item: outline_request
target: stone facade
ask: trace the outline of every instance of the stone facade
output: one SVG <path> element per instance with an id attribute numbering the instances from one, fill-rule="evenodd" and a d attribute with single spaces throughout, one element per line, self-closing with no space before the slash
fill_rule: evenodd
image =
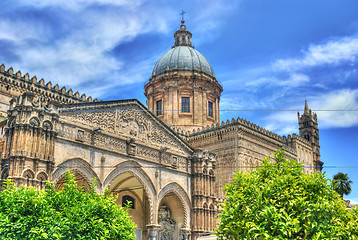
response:
<path id="1" fill-rule="evenodd" d="M 5 64 L 0 65 L 0 112 L 7 119 L 2 130 L 4 134 L 0 143 L 1 151 L 1 179 L 12 178 L 17 185 L 27 185 L 43 189 L 45 181 L 50 180 L 58 190 L 63 187 L 65 170 L 71 170 L 74 174 L 78 185 L 88 188 L 92 179 L 96 179 L 99 184 L 96 190 L 102 194 L 106 188 L 116 195 L 118 204 L 132 203 L 129 213 L 137 226 L 137 239 L 151 240 L 166 239 L 176 240 L 187 239 L 194 240 L 203 235 L 213 232 L 218 223 L 217 217 L 220 211 L 220 203 L 224 198 L 223 185 L 231 181 L 234 171 L 248 171 L 260 164 L 264 156 L 270 155 L 279 148 L 284 148 L 288 157 L 296 159 L 311 167 L 304 169 L 306 173 L 320 171 L 323 164 L 320 159 L 320 152 L 317 115 L 311 111 L 306 102 L 304 113 L 298 116 L 300 136 L 296 135 L 280 136 L 241 118 L 229 120 L 220 123 L 219 106 L 222 89 L 206 59 L 191 46 L 191 34 L 186 28 L 183 20 L 180 28 L 174 35 L 176 44 L 158 62 L 144 90 L 147 97 L 147 108 L 137 100 L 99 101 L 65 88 L 45 82 L 27 74 L 23 76 L 19 70 L 15 75 L 12 68 L 5 70 Z M 170 58 L 164 59 L 169 54 Z"/>

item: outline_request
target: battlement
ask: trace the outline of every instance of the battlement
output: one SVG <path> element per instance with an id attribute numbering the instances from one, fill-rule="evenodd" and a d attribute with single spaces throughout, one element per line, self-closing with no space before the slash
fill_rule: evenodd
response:
<path id="1" fill-rule="evenodd" d="M 191 132 L 187 131 L 186 132 L 181 129 L 173 128 L 173 130 L 183 138 L 188 141 L 192 141 L 195 139 L 201 138 L 212 137 L 216 131 L 225 130 L 231 127 L 240 126 L 255 132 L 271 139 L 278 142 L 278 145 L 293 155 L 297 155 L 297 152 L 292 143 L 288 142 L 292 140 L 295 141 L 299 141 L 304 143 L 309 144 L 308 141 L 299 136 L 295 134 L 288 136 L 290 137 L 281 136 L 275 133 L 257 125 L 245 119 L 238 117 L 237 119 L 227 120 L 226 122 L 222 120 L 221 124 L 215 124 L 205 127 L 195 129 Z"/>
<path id="2" fill-rule="evenodd" d="M 298 141 L 309 146 L 311 146 L 311 142 L 310 142 L 304 138 L 294 133 L 293 133 L 291 137 L 291 135 L 287 135 L 287 137 L 285 136 L 282 137 L 284 143 L 291 143 L 295 141 Z"/>
<path id="3" fill-rule="evenodd" d="M 227 120 L 226 122 L 222 120 L 221 124 L 215 124 L 209 125 L 205 127 L 195 129 L 191 132 L 186 132 L 185 136 L 190 137 L 200 135 L 207 132 L 219 130 L 225 128 L 229 126 L 241 125 L 271 138 L 280 141 L 282 141 L 282 137 L 275 133 L 268 130 L 242 118 L 238 117 L 237 119 Z"/>
<path id="4" fill-rule="evenodd" d="M 15 95 L 20 95 L 25 92 L 29 91 L 51 99 L 56 100 L 62 103 L 90 102 L 96 102 L 99 100 L 97 98 L 93 100 L 91 96 L 87 97 L 85 93 L 81 94 L 77 91 L 75 92 L 71 89 L 67 90 L 65 86 L 61 87 L 57 84 L 53 85 L 50 81 L 46 83 L 42 77 L 39 81 L 35 75 L 30 77 L 29 72 L 23 75 L 19 69 L 15 74 L 12 66 L 6 70 L 4 64 L 0 64 L 0 75 L 1 91 L 7 92 L 11 95 L 12 88 L 15 88 L 19 93 L 13 93 L 15 97 Z"/>

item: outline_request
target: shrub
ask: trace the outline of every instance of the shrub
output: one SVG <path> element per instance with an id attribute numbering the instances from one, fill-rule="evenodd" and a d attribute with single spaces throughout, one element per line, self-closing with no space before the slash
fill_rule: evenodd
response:
<path id="1" fill-rule="evenodd" d="M 233 182 L 225 186 L 226 200 L 223 204 L 223 210 L 221 214 L 221 223 L 218 229 L 218 236 L 222 238 L 235 239 L 358 239 L 358 209 L 347 209 L 344 202 L 334 190 L 334 185 L 322 173 L 302 174 L 303 165 L 295 160 L 286 159 L 284 151 L 279 149 L 274 155 L 273 159 L 266 157 L 258 168 L 248 173 L 237 172 L 234 177 Z"/>
<path id="2" fill-rule="evenodd" d="M 66 174 L 66 183 L 62 190 L 56 191 L 51 183 L 47 183 L 47 189 L 44 191 L 39 191 L 32 187 L 26 187 L 22 186 L 17 189 L 10 180 L 6 180 L 4 190 L 0 192 L 0 239 L 108 239 L 135 240 L 134 230 L 136 225 L 131 221 L 126 209 L 114 203 L 114 197 L 110 195 L 100 195 L 95 192 L 95 183 L 93 183 L 89 192 L 85 192 L 82 188 L 78 188 L 73 175 L 68 171 Z"/>

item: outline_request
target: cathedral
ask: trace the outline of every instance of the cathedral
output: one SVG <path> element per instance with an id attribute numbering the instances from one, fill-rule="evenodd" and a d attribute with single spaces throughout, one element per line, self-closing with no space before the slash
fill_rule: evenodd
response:
<path id="1" fill-rule="evenodd" d="M 316 114 L 305 103 L 303 115 L 298 113 L 299 135 L 280 136 L 242 118 L 220 121 L 220 98 L 223 88 L 217 80 L 213 70 L 207 59 L 192 46 L 192 33 L 186 29 L 185 21 L 182 19 L 180 27 L 174 34 L 174 46 L 157 61 L 148 82 L 143 89 L 147 100 L 145 105 L 135 99 L 101 101 L 50 82 L 45 83 L 44 79 L 14 71 L 12 67 L 6 69 L 4 63 L 0 67 L 0 103 L 2 135 L 0 144 L 1 156 L 1 180 L 12 178 L 17 185 L 25 185 L 43 189 L 46 181 L 51 181 L 57 189 L 61 189 L 64 183 L 64 173 L 70 169 L 74 174 L 78 185 L 88 188 L 93 178 L 99 183 L 96 189 L 99 194 L 108 188 L 117 198 L 117 204 L 124 205 L 131 201 L 129 213 L 137 226 L 136 233 L 137 240 L 192 240 L 213 233 L 218 223 L 220 204 L 224 198 L 223 185 L 231 181 L 234 171 L 248 171 L 260 163 L 264 157 L 281 148 L 286 149 L 286 155 L 311 167 L 305 168 L 304 173 L 320 171 L 323 164 L 320 158 L 319 134 Z"/>

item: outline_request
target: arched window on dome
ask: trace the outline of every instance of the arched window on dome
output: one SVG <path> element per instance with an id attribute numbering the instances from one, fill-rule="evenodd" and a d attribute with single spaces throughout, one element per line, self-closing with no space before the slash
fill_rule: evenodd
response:
<path id="1" fill-rule="evenodd" d="M 179 35 L 177 38 L 177 44 L 179 44 Z"/>
<path id="2" fill-rule="evenodd" d="M 182 36 L 182 43 L 183 43 L 187 42 L 185 40 L 185 36 Z"/>

